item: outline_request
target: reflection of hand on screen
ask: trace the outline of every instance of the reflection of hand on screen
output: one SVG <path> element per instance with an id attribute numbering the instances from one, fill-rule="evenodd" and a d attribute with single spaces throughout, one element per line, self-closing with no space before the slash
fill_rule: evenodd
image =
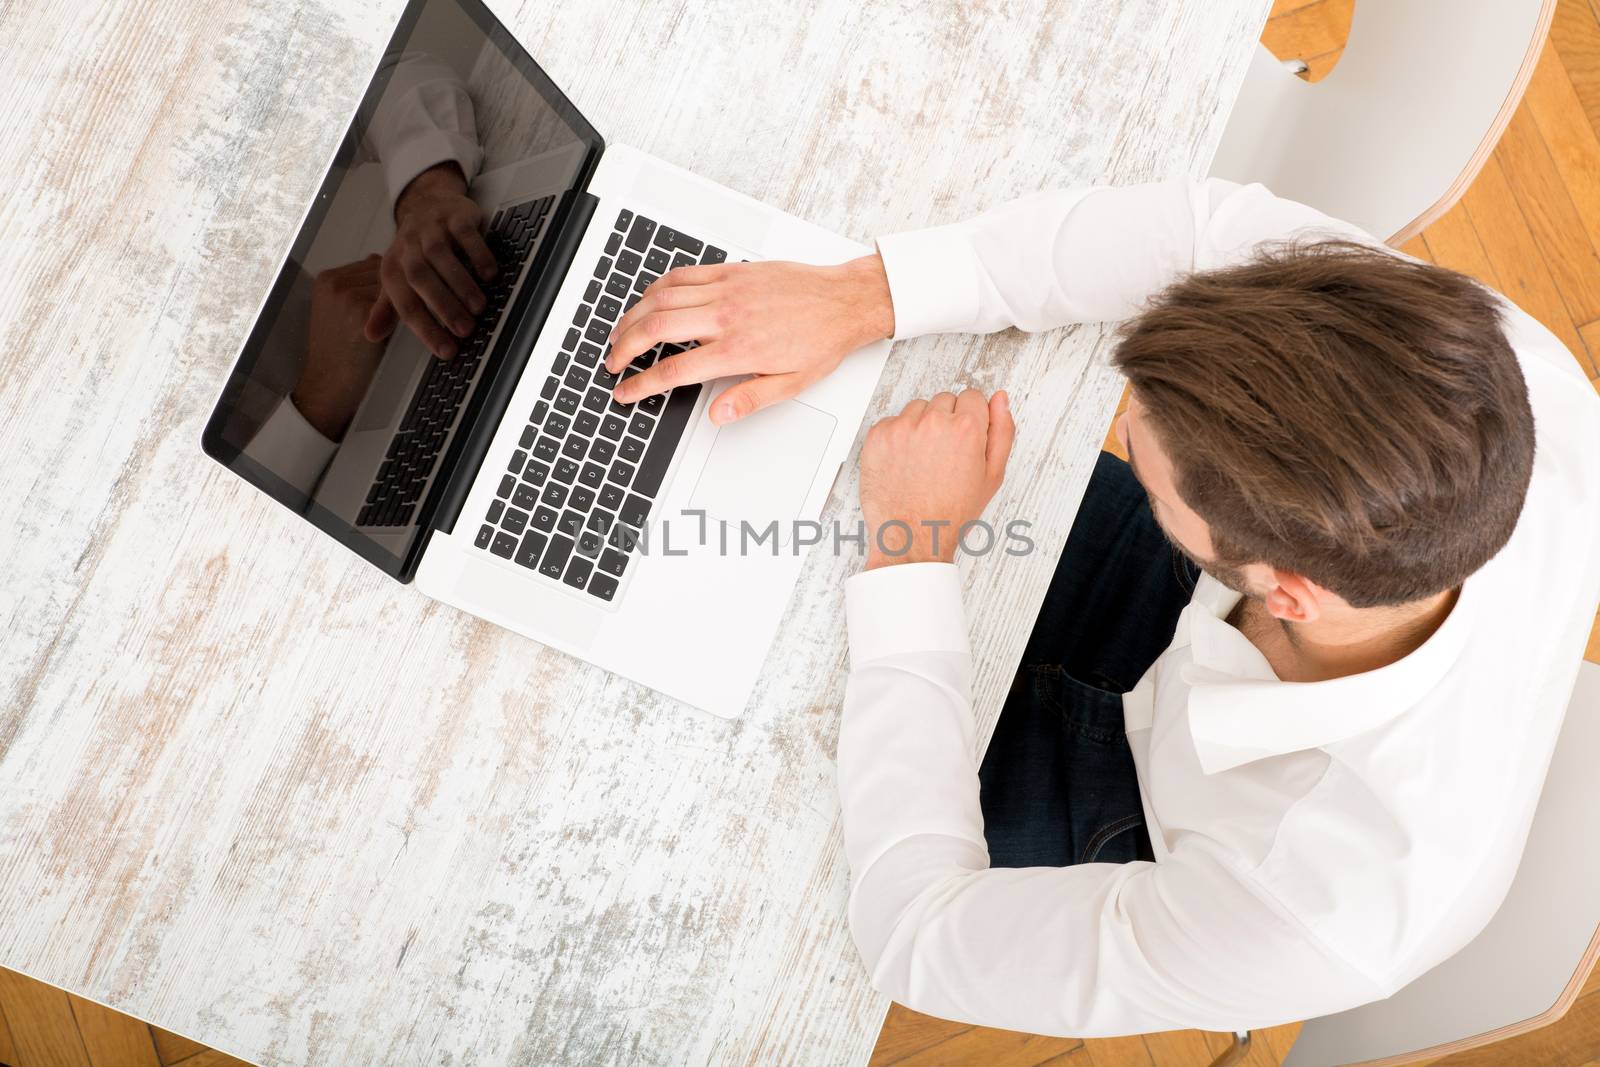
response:
<path id="1" fill-rule="evenodd" d="M 395 204 L 396 235 L 381 260 L 382 290 L 365 324 L 365 337 L 373 342 L 388 336 L 399 320 L 412 330 L 437 358 L 452 359 L 457 351 L 457 338 L 464 338 L 472 332 L 475 316 L 483 310 L 486 300 L 477 282 L 493 279 L 497 264 L 482 236 L 483 212 L 467 194 L 467 183 L 458 165 L 446 161 L 426 169 L 408 184 Z"/>
<path id="2" fill-rule="evenodd" d="M 307 350 L 302 372 L 290 396 L 295 406 L 310 425 L 330 440 L 340 441 L 375 372 L 385 346 L 366 337 L 364 327 L 380 294 L 380 256 L 372 255 L 360 261 L 325 270 L 316 277 L 311 288 Z"/>

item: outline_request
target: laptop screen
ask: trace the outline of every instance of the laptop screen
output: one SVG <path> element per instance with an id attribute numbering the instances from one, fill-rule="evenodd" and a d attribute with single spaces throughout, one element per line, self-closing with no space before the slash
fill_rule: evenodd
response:
<path id="1" fill-rule="evenodd" d="M 596 133 L 478 0 L 414 0 L 408 5 L 205 429 L 205 451 L 390 574 L 402 576 L 413 560 L 434 493 L 447 474 L 452 442 L 468 423 L 544 265 L 540 251 L 548 247 L 602 146 Z"/>

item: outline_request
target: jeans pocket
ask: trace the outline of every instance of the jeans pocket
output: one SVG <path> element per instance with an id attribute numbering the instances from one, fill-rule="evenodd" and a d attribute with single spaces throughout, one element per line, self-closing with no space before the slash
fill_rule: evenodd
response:
<path id="1" fill-rule="evenodd" d="M 1058 665 L 1045 664 L 1029 668 L 1035 698 L 1058 714 L 1068 730 L 1085 740 L 1100 744 L 1127 745 L 1122 695 L 1086 683 L 1074 678 Z"/>

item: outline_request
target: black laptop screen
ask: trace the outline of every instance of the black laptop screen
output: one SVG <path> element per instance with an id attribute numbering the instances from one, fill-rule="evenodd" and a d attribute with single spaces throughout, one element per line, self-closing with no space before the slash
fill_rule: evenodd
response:
<path id="1" fill-rule="evenodd" d="M 553 235 L 600 148 L 598 136 L 492 15 L 475 0 L 414 0 L 405 11 L 205 430 L 207 452 L 386 571 L 400 576 L 414 556 L 432 494 L 442 480 L 448 450 L 494 365 Z"/>

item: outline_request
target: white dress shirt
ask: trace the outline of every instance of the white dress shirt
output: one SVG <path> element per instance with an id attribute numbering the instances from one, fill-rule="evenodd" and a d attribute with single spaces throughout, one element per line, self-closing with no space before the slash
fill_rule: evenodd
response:
<path id="1" fill-rule="evenodd" d="M 1516 869 L 1600 591 L 1600 403 L 1558 339 L 1509 303 L 1504 327 L 1522 365 L 1536 421 L 1537 455 L 1525 507 L 1509 544 L 1464 585 L 1451 615 L 1416 652 L 1377 671 L 1316 683 L 1280 683 L 1259 651 L 1225 620 L 1239 597 L 1203 576 L 1170 645 L 1123 703 L 1155 862 L 990 870 L 979 801 L 969 646 L 955 565 L 895 565 L 851 578 L 846 594 L 852 660 L 837 755 L 845 847 L 852 874 L 848 921 L 875 986 L 909 1007 L 943 1017 L 1039 1033 L 1097 1036 L 1193 1027 L 1224 1031 L 1314 1017 L 1388 996 L 1471 941 L 1497 909 Z M 1038 194 L 970 222 L 880 240 L 900 338 L 936 331 L 1041 330 L 1072 322 L 1123 319 L 1177 275 L 1240 261 L 1255 245 L 1305 229 L 1376 243 L 1370 236 L 1254 186 L 1181 181 L 1143 186 Z"/>
<path id="2" fill-rule="evenodd" d="M 455 161 L 470 184 L 483 160 L 483 151 L 478 142 L 472 101 L 459 74 L 451 66 L 423 52 L 408 52 L 384 62 L 394 67 L 387 87 L 367 125 L 356 162 L 375 162 L 381 166 L 389 209 L 414 178 L 437 163 Z M 309 494 L 339 447 L 309 424 L 287 395 L 278 402 L 243 452 L 302 492 Z M 309 301 L 310 284 L 298 278 L 291 301 Z M 300 309 L 288 320 L 292 323 L 308 323 L 309 315 Z M 304 347 L 304 326 L 297 326 L 296 340 Z"/>

